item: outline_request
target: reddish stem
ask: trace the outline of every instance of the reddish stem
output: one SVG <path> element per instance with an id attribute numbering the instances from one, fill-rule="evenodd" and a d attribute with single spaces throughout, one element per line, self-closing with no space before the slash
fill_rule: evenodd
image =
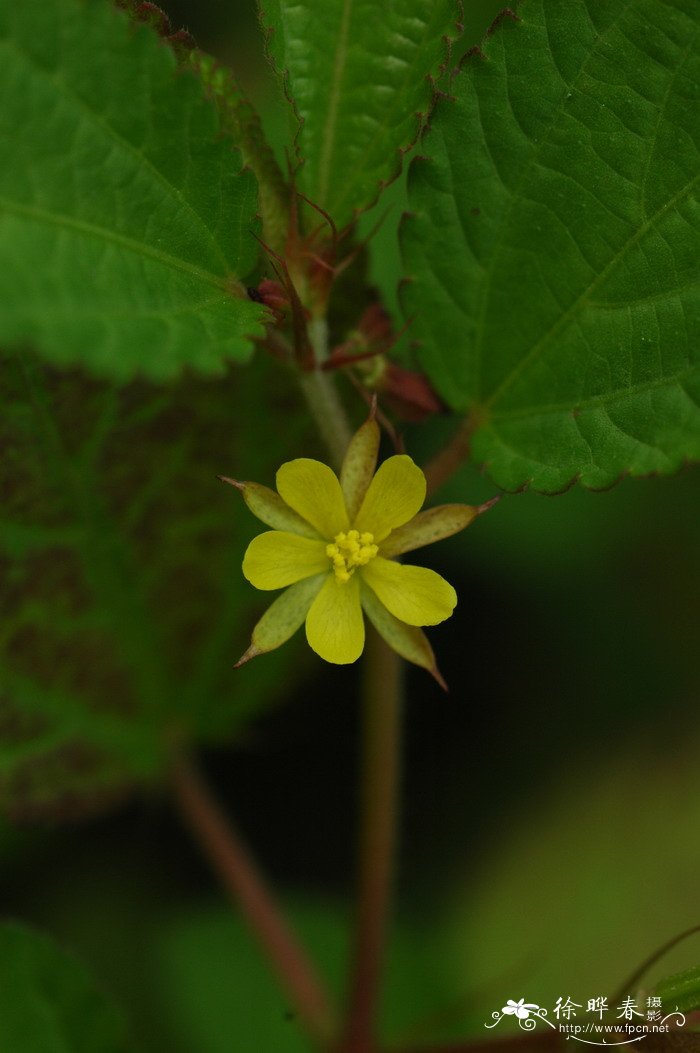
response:
<path id="1" fill-rule="evenodd" d="M 329 1046 L 333 1032 L 333 1016 L 327 996 L 313 966 L 272 896 L 248 849 L 209 791 L 198 770 L 188 757 L 180 756 L 175 762 L 172 774 L 174 792 L 182 817 L 220 880 L 242 912 L 251 930 L 262 946 L 298 1013 L 302 1023 L 313 1040 L 322 1047 Z"/>

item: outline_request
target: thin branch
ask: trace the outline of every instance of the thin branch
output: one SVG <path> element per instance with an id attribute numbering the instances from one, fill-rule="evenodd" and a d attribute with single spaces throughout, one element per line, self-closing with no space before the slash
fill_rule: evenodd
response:
<path id="1" fill-rule="evenodd" d="M 178 756 L 172 769 L 172 784 L 181 815 L 220 880 L 242 912 L 251 930 L 261 945 L 288 994 L 308 1034 L 322 1049 L 330 1044 L 333 1033 L 333 1013 L 326 993 L 314 968 L 275 901 L 246 846 L 211 794 L 200 773 L 188 757 Z"/>

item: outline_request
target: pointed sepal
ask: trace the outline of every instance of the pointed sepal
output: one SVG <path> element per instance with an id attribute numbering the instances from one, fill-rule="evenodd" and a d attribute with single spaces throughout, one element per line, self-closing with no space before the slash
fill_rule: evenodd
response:
<path id="1" fill-rule="evenodd" d="M 448 687 L 437 666 L 433 650 L 427 638 L 421 629 L 402 622 L 389 612 L 379 600 L 374 592 L 363 581 L 361 589 L 361 603 L 366 615 L 377 631 L 391 648 L 406 660 L 427 670 L 444 690 L 448 692 Z"/>
<path id="2" fill-rule="evenodd" d="M 448 504 L 428 509 L 419 513 L 409 522 L 393 531 L 381 544 L 381 555 L 387 558 L 391 558 L 446 538 L 455 534 L 469 526 L 481 512 L 481 507 L 459 504 Z"/>
<path id="3" fill-rule="evenodd" d="M 253 658 L 276 649 L 289 640 L 304 622 L 312 603 L 320 591 L 329 574 L 322 573 L 304 579 L 289 587 L 270 605 L 254 628 L 250 646 L 236 664 L 236 669 Z"/>
<path id="4" fill-rule="evenodd" d="M 373 401 L 372 409 L 368 419 L 353 436 L 348 447 L 341 469 L 340 480 L 350 522 L 353 523 L 374 475 L 376 467 L 380 441 L 380 430 L 375 418 L 376 402 Z"/>
<path id="5" fill-rule="evenodd" d="M 251 512 L 261 521 L 274 529 L 289 532 L 318 541 L 321 536 L 310 524 L 297 513 L 274 491 L 260 484 L 249 482 L 241 482 L 226 476 L 217 476 L 221 481 L 233 486 L 240 491 Z"/>

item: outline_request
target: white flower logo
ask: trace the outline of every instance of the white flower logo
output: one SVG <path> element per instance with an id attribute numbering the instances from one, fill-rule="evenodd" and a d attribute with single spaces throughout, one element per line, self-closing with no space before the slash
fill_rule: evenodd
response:
<path id="1" fill-rule="evenodd" d="M 530 1003 L 525 1003 L 524 997 L 516 1002 L 508 998 L 506 1005 L 502 1009 L 503 1015 L 512 1015 L 521 1020 L 529 1018 L 531 1012 L 539 1009 L 538 1005 Z"/>

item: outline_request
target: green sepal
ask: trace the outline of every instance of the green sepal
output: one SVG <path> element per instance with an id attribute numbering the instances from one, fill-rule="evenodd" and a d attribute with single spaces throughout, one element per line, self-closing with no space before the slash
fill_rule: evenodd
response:
<path id="1" fill-rule="evenodd" d="M 263 485 L 252 482 L 240 482 L 225 476 L 219 476 L 220 480 L 237 488 L 241 493 L 249 509 L 259 520 L 276 530 L 286 531 L 315 540 L 322 539 L 320 534 L 302 517 L 297 513 L 274 491 Z"/>
<path id="2" fill-rule="evenodd" d="M 370 587 L 361 580 L 361 603 L 366 615 L 377 631 L 391 648 L 406 660 L 428 671 L 445 691 L 447 686 L 437 667 L 433 650 L 425 634 L 420 628 L 406 624 L 398 619 L 387 610 Z"/>
<path id="3" fill-rule="evenodd" d="M 310 608 L 327 577 L 328 573 L 322 573 L 302 580 L 288 587 L 268 608 L 254 628 L 250 647 L 235 665 L 239 667 L 258 655 L 274 650 L 289 640 L 304 622 Z"/>
<path id="4" fill-rule="evenodd" d="M 381 555 L 388 559 L 438 541 L 453 535 L 469 526 L 480 513 L 479 507 L 459 504 L 449 504 L 431 508 L 419 513 L 409 522 L 393 531 L 381 544 Z"/>
<path id="5" fill-rule="evenodd" d="M 380 442 L 380 430 L 375 420 L 371 418 L 366 421 L 353 436 L 349 445 L 341 468 L 340 481 L 351 525 L 358 513 L 375 472 Z"/>

